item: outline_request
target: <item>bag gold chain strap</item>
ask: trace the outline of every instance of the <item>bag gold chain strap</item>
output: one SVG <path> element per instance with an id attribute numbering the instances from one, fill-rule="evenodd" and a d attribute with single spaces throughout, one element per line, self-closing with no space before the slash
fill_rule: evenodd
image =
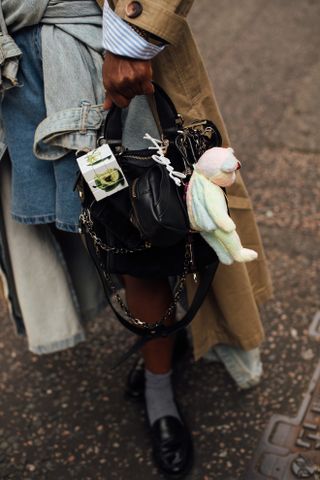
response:
<path id="1" fill-rule="evenodd" d="M 185 249 L 185 254 L 183 271 L 176 286 L 173 300 L 162 318 L 159 322 L 149 323 L 143 321 L 133 316 L 118 293 L 110 274 L 106 273 L 104 268 L 102 268 L 102 272 L 108 286 L 120 307 L 125 314 L 129 323 L 140 328 L 147 330 L 152 330 L 165 323 L 174 312 L 182 294 L 186 278 L 189 272 L 189 267 L 192 260 L 192 251 L 190 242 L 186 242 Z M 80 216 L 80 223 L 86 226 L 87 232 L 93 240 L 97 257 L 100 262 L 100 249 L 108 252 L 112 252 L 116 254 L 122 254 L 135 253 L 138 251 L 143 251 L 151 247 L 150 243 L 146 242 L 144 247 L 138 248 L 135 250 L 131 250 L 124 248 L 117 248 L 106 245 L 96 234 L 93 228 L 93 223 L 91 219 L 89 210 L 85 209 Z"/>
<path id="2" fill-rule="evenodd" d="M 86 231 L 92 239 L 96 248 L 98 248 L 107 252 L 111 252 L 115 254 L 126 254 L 135 253 L 140 251 L 144 251 L 151 248 L 151 243 L 146 241 L 142 247 L 138 247 L 135 249 L 127 249 L 123 247 L 120 248 L 109 246 L 105 243 L 104 243 L 102 239 L 98 237 L 94 230 L 94 226 L 93 222 L 91 218 L 90 211 L 89 209 L 84 209 L 79 218 L 80 224 L 86 227 Z"/>
<path id="3" fill-rule="evenodd" d="M 107 273 L 103 270 L 103 275 L 110 289 L 121 309 L 123 310 L 127 317 L 127 321 L 133 325 L 142 328 L 146 330 L 152 330 L 156 328 L 165 323 L 168 318 L 175 312 L 177 305 L 179 301 L 184 288 L 185 281 L 188 273 L 191 256 L 190 244 L 186 243 L 184 266 L 183 272 L 176 286 L 174 295 L 173 300 L 164 315 L 160 321 L 152 323 L 148 323 L 141 320 L 133 316 L 125 304 L 121 297 L 117 292 L 117 289 L 112 280 L 111 275 Z M 99 259 L 99 253 L 97 249 L 96 252 Z"/>

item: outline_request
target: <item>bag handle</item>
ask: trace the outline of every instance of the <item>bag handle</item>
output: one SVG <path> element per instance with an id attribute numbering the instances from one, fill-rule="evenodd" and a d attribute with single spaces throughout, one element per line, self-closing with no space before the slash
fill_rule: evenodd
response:
<path id="1" fill-rule="evenodd" d="M 170 98 L 158 84 L 153 83 L 155 90 L 153 95 L 148 96 L 148 101 L 159 130 L 165 137 L 170 139 L 171 136 L 176 134 L 179 128 L 180 118 L 172 101 Z M 104 129 L 104 140 L 112 147 L 122 146 L 122 109 L 114 104 L 110 110 L 107 116 Z"/>
<path id="2" fill-rule="evenodd" d="M 156 124 L 158 129 L 158 130 L 162 137 L 163 135 L 163 131 L 157 108 L 157 105 L 154 94 L 150 95 L 148 95 L 147 98 L 148 104 Z"/>

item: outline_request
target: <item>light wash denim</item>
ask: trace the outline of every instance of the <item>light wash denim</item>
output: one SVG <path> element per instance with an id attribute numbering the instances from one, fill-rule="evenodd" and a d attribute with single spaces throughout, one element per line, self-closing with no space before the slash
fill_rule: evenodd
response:
<path id="1" fill-rule="evenodd" d="M 240 348 L 227 345 L 223 345 L 219 344 L 214 346 L 204 357 L 204 360 L 209 363 L 212 362 L 219 362 L 223 363 L 226 369 L 237 385 L 241 389 L 248 389 L 256 385 L 260 382 L 263 373 L 262 364 L 260 357 L 260 349 L 256 348 L 249 351 L 245 351 Z"/>
<path id="2" fill-rule="evenodd" d="M 25 225 L 12 220 L 10 213 L 11 183 L 10 178 L 10 161 L 6 155 L 0 163 L 0 252 L 1 256 L 0 265 L 4 269 L 8 282 L 9 291 L 6 292 L 11 306 L 11 311 L 19 333 L 23 333 L 23 325 L 27 336 L 29 349 L 36 354 L 50 353 L 74 346 L 85 339 L 82 322 L 95 317 L 107 303 L 96 269 L 83 244 L 79 235 L 62 232 L 52 229 L 47 225 Z M 1 227 L 1 219 L 4 220 L 5 229 Z M 3 251 L 4 244 L 8 247 Z"/>
<path id="3" fill-rule="evenodd" d="M 21 223 L 38 224 L 55 222 L 57 227 L 64 230 L 77 232 L 78 226 L 78 220 L 80 212 L 80 203 L 77 193 L 73 191 L 73 187 L 78 167 L 76 161 L 74 152 L 70 152 L 62 158 L 53 162 L 48 162 L 40 160 L 32 153 L 35 131 L 38 125 L 46 116 L 46 109 L 43 96 L 43 86 L 41 48 L 41 26 L 35 26 L 20 30 L 14 35 L 14 39 L 23 54 L 20 63 L 18 78 L 23 87 L 7 90 L 2 103 L 2 115 L 6 140 L 12 163 L 12 214 L 14 219 Z"/>

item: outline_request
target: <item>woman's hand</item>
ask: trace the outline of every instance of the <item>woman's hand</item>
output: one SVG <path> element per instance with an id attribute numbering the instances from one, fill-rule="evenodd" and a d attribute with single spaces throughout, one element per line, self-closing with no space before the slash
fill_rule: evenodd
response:
<path id="1" fill-rule="evenodd" d="M 104 109 L 110 109 L 113 103 L 122 108 L 127 107 L 132 99 L 137 95 L 148 95 L 154 93 L 154 88 L 152 84 L 152 70 L 151 61 L 139 60 L 132 59 L 116 55 L 110 52 L 107 52 L 104 59 L 103 68 L 103 82 L 106 93 L 104 104 Z"/>

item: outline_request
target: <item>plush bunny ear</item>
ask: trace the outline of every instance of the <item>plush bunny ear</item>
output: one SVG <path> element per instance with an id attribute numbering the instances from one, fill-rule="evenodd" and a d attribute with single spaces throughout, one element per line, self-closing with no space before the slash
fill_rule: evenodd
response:
<path id="1" fill-rule="evenodd" d="M 241 167 L 241 164 L 234 155 L 234 151 L 232 148 L 228 147 L 226 150 L 226 158 L 223 163 L 221 167 L 221 171 L 225 173 L 231 173 L 237 170 Z"/>

